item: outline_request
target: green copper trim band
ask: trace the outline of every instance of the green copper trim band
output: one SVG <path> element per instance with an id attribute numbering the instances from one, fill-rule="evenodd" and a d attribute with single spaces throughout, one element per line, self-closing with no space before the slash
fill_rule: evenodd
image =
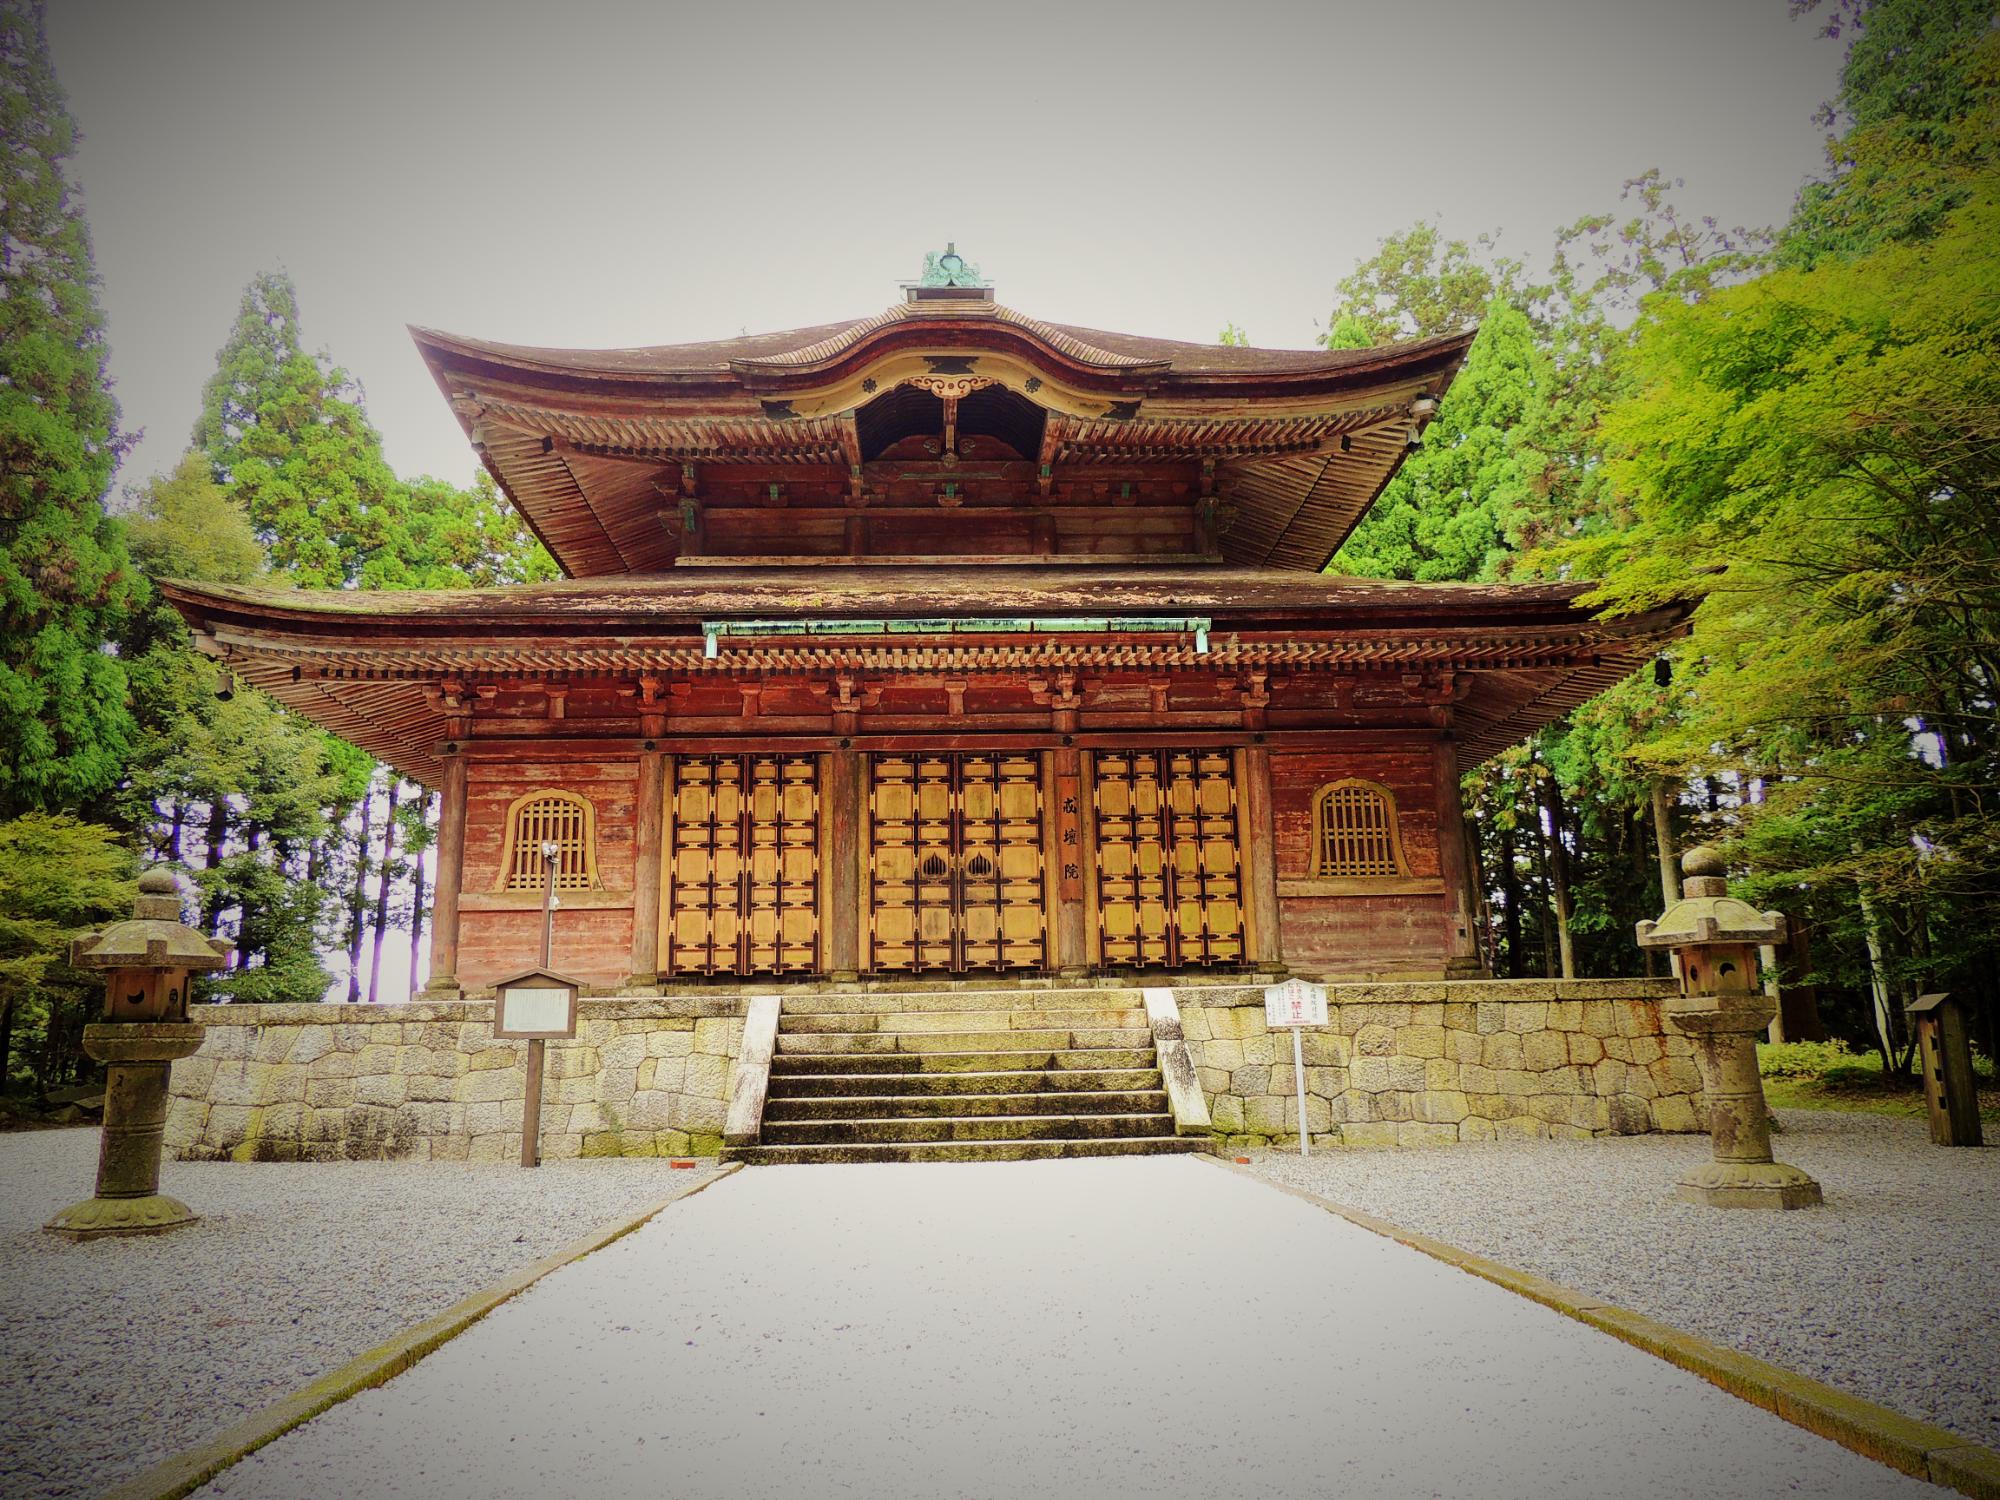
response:
<path id="1" fill-rule="evenodd" d="M 721 638 L 764 638 L 776 636 L 855 636 L 1007 634 L 1104 634 L 1108 633 L 1193 634 L 1197 653 L 1206 653 L 1213 620 L 1204 616 L 1025 616 L 960 618 L 788 619 L 703 621 L 704 656 L 717 657 Z"/>

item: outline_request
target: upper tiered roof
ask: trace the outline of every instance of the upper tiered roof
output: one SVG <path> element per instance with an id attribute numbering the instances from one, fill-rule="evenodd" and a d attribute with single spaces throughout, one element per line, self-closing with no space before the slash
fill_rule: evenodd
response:
<path id="1" fill-rule="evenodd" d="M 998 304 L 984 288 L 918 287 L 883 313 L 838 323 L 716 342 L 591 351 L 532 348 L 413 329 L 420 350 L 487 466 L 567 572 L 578 577 L 657 571 L 698 555 L 708 559 L 1019 556 L 1194 558 L 1319 571 L 1387 481 L 1463 359 L 1470 332 L 1370 350 L 1271 350 L 1178 342 L 1045 322 Z"/>

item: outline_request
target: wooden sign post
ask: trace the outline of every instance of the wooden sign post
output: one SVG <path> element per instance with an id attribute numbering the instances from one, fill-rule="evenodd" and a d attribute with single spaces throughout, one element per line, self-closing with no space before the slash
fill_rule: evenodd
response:
<path id="1" fill-rule="evenodd" d="M 501 982 L 496 989 L 495 1038 L 528 1040 L 527 1051 L 521 1163 L 526 1168 L 540 1165 L 539 1141 L 545 1040 L 574 1038 L 580 982 L 545 969 L 530 970 Z"/>
<path id="2" fill-rule="evenodd" d="M 1307 1094 L 1302 1055 L 1301 1029 L 1308 1026 L 1323 1027 L 1328 1023 L 1327 992 L 1326 986 L 1292 979 L 1264 989 L 1268 1027 L 1275 1030 L 1282 1027 L 1291 1029 L 1297 1097 L 1299 1146 L 1301 1157 L 1309 1157 L 1309 1129 L 1307 1117 Z"/>

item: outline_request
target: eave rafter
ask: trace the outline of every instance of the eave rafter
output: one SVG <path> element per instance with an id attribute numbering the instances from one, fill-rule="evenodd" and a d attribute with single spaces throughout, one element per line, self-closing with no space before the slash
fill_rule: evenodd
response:
<path id="1" fill-rule="evenodd" d="M 1342 436 L 1352 440 L 1358 434 L 1389 430 L 1400 437 L 1409 433 L 1410 421 L 1405 405 L 1389 404 L 1354 410 L 1301 416 L 1260 418 L 1220 415 L 1209 417 L 1137 418 L 1120 421 L 1051 417 L 1044 437 L 1043 463 L 1098 463 L 1223 460 L 1338 451 Z"/>
<path id="2" fill-rule="evenodd" d="M 501 425 L 530 437 L 547 437 L 581 452 L 596 456 L 670 462 L 748 462 L 847 465 L 852 419 L 772 420 L 754 416 L 693 418 L 602 414 L 494 400 L 483 403 L 485 423 Z"/>

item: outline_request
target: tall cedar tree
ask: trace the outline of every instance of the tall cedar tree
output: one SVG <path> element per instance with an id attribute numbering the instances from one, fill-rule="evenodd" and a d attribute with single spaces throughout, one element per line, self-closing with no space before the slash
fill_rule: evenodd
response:
<path id="1" fill-rule="evenodd" d="M 1546 386 L 1545 363 L 1526 315 L 1498 298 L 1489 307 L 1461 370 L 1445 397 L 1421 447 L 1410 456 L 1332 560 L 1331 571 L 1359 576 L 1437 581 L 1490 579 L 1504 563 L 1520 517 L 1532 500 L 1533 465 L 1520 446 L 1527 422 Z"/>
<path id="2" fill-rule="evenodd" d="M 218 368 L 207 384 L 193 440 L 244 507 L 274 569 L 301 586 L 335 588 L 353 585 L 391 536 L 402 496 L 348 374 L 302 346 L 296 290 L 287 275 L 265 272 L 247 286 L 232 332 L 218 354 Z"/>
<path id="3" fill-rule="evenodd" d="M 123 445 L 106 373 L 107 351 L 89 237 L 80 203 L 64 171 L 79 138 L 52 70 L 40 4 L 0 0 L 0 138 L 7 146 L 0 158 L 0 815 L 82 805 L 116 783 L 133 732 L 122 665 L 101 649 L 132 600 L 132 581 L 126 558 L 101 504 Z"/>

